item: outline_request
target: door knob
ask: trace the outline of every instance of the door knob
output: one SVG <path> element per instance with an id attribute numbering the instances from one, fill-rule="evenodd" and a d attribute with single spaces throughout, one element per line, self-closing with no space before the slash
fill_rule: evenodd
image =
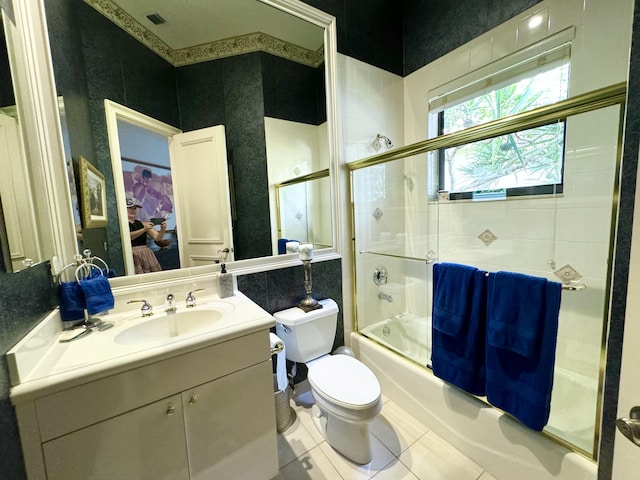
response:
<path id="1" fill-rule="evenodd" d="M 640 446 L 640 406 L 635 406 L 630 411 L 629 418 L 618 418 L 616 421 L 616 425 L 620 432 L 637 446 Z"/>

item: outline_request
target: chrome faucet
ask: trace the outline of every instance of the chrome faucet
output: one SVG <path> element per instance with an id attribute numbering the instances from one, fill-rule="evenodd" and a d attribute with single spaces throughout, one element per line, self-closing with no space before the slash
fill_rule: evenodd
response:
<path id="1" fill-rule="evenodd" d="M 185 300 L 185 303 L 187 308 L 191 308 L 196 306 L 196 299 L 194 295 L 192 295 L 196 292 L 202 291 L 204 289 L 200 288 L 189 292 Z"/>
<path id="2" fill-rule="evenodd" d="M 167 313 L 175 313 L 177 309 L 174 297 L 174 295 L 170 293 L 166 296 L 165 311 Z"/>
<path id="3" fill-rule="evenodd" d="M 379 299 L 389 301 L 387 302 L 392 303 L 393 301 L 393 299 L 392 295 L 387 294 L 383 292 L 379 292 L 378 297 Z"/>
<path id="4" fill-rule="evenodd" d="M 140 310 L 143 317 L 145 317 L 153 315 L 153 306 L 147 302 L 147 300 L 142 299 L 140 300 L 130 300 L 127 302 L 128 304 L 135 303 L 140 303 L 144 304 L 142 305 Z"/>

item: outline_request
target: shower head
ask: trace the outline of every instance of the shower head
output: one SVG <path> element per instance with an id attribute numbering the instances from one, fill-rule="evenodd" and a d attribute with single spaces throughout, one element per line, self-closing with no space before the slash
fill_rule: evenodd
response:
<path id="1" fill-rule="evenodd" d="M 381 134 L 379 132 L 372 143 L 373 148 L 377 151 L 379 150 L 382 144 L 383 141 L 387 149 L 393 148 L 393 144 L 389 138 Z"/>

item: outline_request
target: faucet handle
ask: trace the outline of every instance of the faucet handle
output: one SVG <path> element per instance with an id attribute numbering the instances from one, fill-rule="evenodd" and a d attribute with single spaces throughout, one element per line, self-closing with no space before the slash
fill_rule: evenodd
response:
<path id="1" fill-rule="evenodd" d="M 141 299 L 139 300 L 130 300 L 126 303 L 128 304 L 135 303 L 142 303 L 141 309 L 141 313 L 143 317 L 150 316 L 153 314 L 153 307 L 147 300 Z"/>
<path id="2" fill-rule="evenodd" d="M 196 292 L 202 291 L 205 289 L 200 288 L 189 292 L 185 300 L 186 306 L 188 308 L 195 307 L 196 305 L 196 299 L 194 295 L 192 295 Z"/>
<path id="3" fill-rule="evenodd" d="M 175 312 L 177 308 L 176 309 L 175 299 L 173 294 L 169 293 L 166 298 L 165 308 L 165 312 Z"/>

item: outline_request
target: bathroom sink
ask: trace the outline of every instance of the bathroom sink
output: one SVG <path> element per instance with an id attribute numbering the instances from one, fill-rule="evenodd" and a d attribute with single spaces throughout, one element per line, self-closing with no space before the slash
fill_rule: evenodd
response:
<path id="1" fill-rule="evenodd" d="M 127 328 L 115 336 L 114 342 L 123 345 L 135 345 L 160 342 L 199 331 L 207 328 L 220 321 L 227 313 L 223 309 L 207 308 L 206 309 L 186 310 L 174 313 L 158 315 L 131 326 Z"/>

